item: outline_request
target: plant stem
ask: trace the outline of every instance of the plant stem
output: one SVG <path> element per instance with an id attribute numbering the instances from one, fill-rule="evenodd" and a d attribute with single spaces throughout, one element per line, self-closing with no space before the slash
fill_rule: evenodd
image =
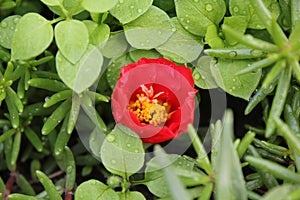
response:
<path id="1" fill-rule="evenodd" d="M 12 190 L 13 185 L 15 181 L 16 173 L 17 172 L 12 172 L 11 171 L 10 176 L 6 184 L 6 189 L 3 195 L 2 200 L 8 200 L 8 197 Z"/>

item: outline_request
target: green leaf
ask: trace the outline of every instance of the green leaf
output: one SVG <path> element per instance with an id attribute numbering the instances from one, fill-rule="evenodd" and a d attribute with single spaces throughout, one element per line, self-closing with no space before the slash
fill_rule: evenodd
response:
<path id="1" fill-rule="evenodd" d="M 166 182 L 171 195 L 172 196 L 174 200 L 186 200 L 190 199 L 189 194 L 184 186 L 176 174 L 174 173 L 177 171 L 170 166 L 168 166 L 168 165 L 170 162 L 169 158 L 168 160 L 168 155 L 163 149 L 163 148 L 158 145 L 156 145 L 155 148 L 155 155 L 157 158 L 159 165 L 162 169 L 164 174 L 164 178 Z"/>
<path id="2" fill-rule="evenodd" d="M 118 193 L 119 197 L 120 200 L 146 200 L 146 199 L 142 193 L 134 191 L 128 191 L 125 193 L 118 192 L 120 193 Z"/>
<path id="3" fill-rule="evenodd" d="M 77 0 L 63 0 L 63 6 L 69 13 L 70 16 L 75 15 L 83 11 L 84 10 L 82 6 L 81 5 L 81 1 Z"/>
<path id="4" fill-rule="evenodd" d="M 48 48 L 53 39 L 53 29 L 50 22 L 40 15 L 36 13 L 29 13 L 20 18 L 18 23 L 14 34 L 12 40 L 12 60 L 18 60 L 16 59 L 24 60 L 32 58 L 40 54 Z"/>
<path id="5" fill-rule="evenodd" d="M 157 155 L 149 161 L 146 168 L 145 173 L 145 179 L 144 181 L 150 192 L 160 197 L 167 197 L 171 195 L 170 191 L 168 188 L 168 184 L 165 179 L 163 169 L 166 167 L 172 166 L 172 169 L 174 169 L 174 174 L 176 174 L 184 184 L 188 186 L 192 186 L 200 184 L 209 181 L 208 177 L 199 171 L 195 170 L 196 162 L 192 160 L 187 157 L 180 156 L 175 154 L 168 154 L 166 159 L 168 159 L 166 163 L 162 165 Z"/>
<path id="6" fill-rule="evenodd" d="M 217 175 L 216 180 L 216 200 L 224 200 L 222 199 L 235 200 L 233 199 L 240 200 L 247 199 L 247 193 L 244 179 L 239 159 L 237 152 L 234 146 L 232 141 L 233 137 L 233 112 L 230 110 L 226 110 L 225 115 L 223 132 L 221 135 L 220 150 L 218 154 L 216 165 L 216 171 Z"/>
<path id="7" fill-rule="evenodd" d="M 147 58 L 158 58 L 162 56 L 158 53 L 158 52 L 154 50 L 149 50 L 137 49 L 132 51 L 131 52 L 130 50 L 129 55 L 132 60 L 132 61 L 136 62 L 142 58 L 144 57 Z"/>
<path id="8" fill-rule="evenodd" d="M 128 44 L 126 41 L 125 36 L 123 32 L 118 32 L 118 33 L 110 35 L 110 36 L 107 42 L 103 48 L 102 51 L 103 55 L 108 58 L 117 58 L 123 54 L 126 50 L 128 46 Z"/>
<path id="9" fill-rule="evenodd" d="M 203 36 L 205 35 L 207 27 L 212 24 L 217 25 L 222 20 L 224 15 L 226 11 L 226 6 L 223 0 L 208 1 L 196 0 L 175 0 L 175 5 L 177 16 L 182 26 L 188 31 L 196 35 Z"/>
<path id="10" fill-rule="evenodd" d="M 122 125 L 117 124 L 113 130 L 106 137 L 102 145 L 101 150 L 101 159 L 106 169 L 110 171 L 111 173 L 119 175 L 125 178 L 127 178 L 131 175 L 137 172 L 143 166 L 144 162 L 144 151 L 142 142 L 140 138 L 132 131 L 128 128 Z"/>
<path id="11" fill-rule="evenodd" d="M 92 85 L 96 80 L 100 74 L 103 61 L 102 53 L 95 47 L 90 44 L 84 54 L 76 64 L 71 63 L 64 57 L 59 50 L 56 57 L 56 67 L 58 74 L 63 81 L 66 85 L 77 93 L 80 93 Z"/>
<path id="12" fill-rule="evenodd" d="M 153 0 L 142 0 L 144 1 L 136 0 L 119 0 L 119 2 L 115 7 L 110 10 L 110 13 L 116 18 L 123 24 L 129 23 L 130 22 L 134 20 L 143 14 L 149 9 L 152 4 Z"/>
<path id="13" fill-rule="evenodd" d="M 118 2 L 118 0 L 82 0 L 82 4 L 83 8 L 90 12 L 95 13 L 102 13 L 107 11 L 114 7 Z"/>
<path id="14" fill-rule="evenodd" d="M 124 25 L 124 30 L 126 38 L 130 45 L 138 49 L 148 49 L 155 48 L 167 41 L 170 37 L 176 30 L 171 20 L 166 13 L 162 10 L 154 6 L 151 6 L 148 11 L 141 16 L 135 20 L 129 23 Z"/>
<path id="15" fill-rule="evenodd" d="M 297 186 L 295 185 L 285 184 L 273 188 L 264 195 L 261 199 L 262 200 L 275 200 L 273 199 L 280 200 L 285 200 L 289 199 L 288 196 L 290 193 L 296 189 L 297 189 Z"/>
<path id="16" fill-rule="evenodd" d="M 9 49 L 11 48 L 12 38 L 16 28 L 17 23 L 18 23 L 21 16 L 17 15 L 12 15 L 2 20 L 0 24 L 0 46 L 2 46 L 5 48 Z"/>
<path id="17" fill-rule="evenodd" d="M 90 135 L 89 142 L 90 148 L 94 155 L 95 156 L 98 158 L 100 158 L 100 152 L 102 144 L 105 138 L 105 134 L 104 133 L 99 130 L 101 129 L 95 128 Z"/>
<path id="18" fill-rule="evenodd" d="M 199 38 L 193 35 L 188 32 L 182 27 L 178 21 L 176 17 L 171 19 L 173 23 L 175 26 L 176 30 L 167 41 L 155 49 L 165 57 L 176 62 L 181 63 L 191 62 L 195 60 L 200 54 L 202 52 L 203 46 Z"/>
<path id="19" fill-rule="evenodd" d="M 199 60 L 198 59 L 197 64 L 193 72 L 194 82 L 195 80 L 195 85 L 203 89 L 210 89 L 217 88 L 218 86 L 215 81 L 212 74 L 210 66 L 213 59 L 212 57 L 208 56 L 201 56 Z"/>
<path id="20" fill-rule="evenodd" d="M 230 17 L 224 17 L 224 24 L 225 24 L 231 27 L 238 32 L 245 33 L 248 24 L 247 19 L 247 18 L 243 16 L 232 16 Z M 237 41 L 225 32 L 224 31 L 225 38 L 229 45 L 234 45 L 238 43 L 238 41 Z"/>
<path id="21" fill-rule="evenodd" d="M 110 34 L 110 27 L 106 24 L 100 24 L 91 32 L 89 36 L 90 42 L 91 44 L 96 46 L 100 49 L 102 49 L 105 45 L 109 38 Z"/>
<path id="22" fill-rule="evenodd" d="M 248 101 L 251 95 L 256 88 L 260 80 L 261 76 L 261 70 L 257 70 L 256 72 L 251 72 L 246 74 L 240 75 L 234 75 L 238 72 L 253 62 L 254 61 L 248 60 L 236 60 L 222 59 L 218 59 L 215 64 L 212 64 L 211 67 L 212 74 L 215 80 L 219 87 L 220 87 L 228 93 L 234 96 L 242 98 Z"/>
<path id="23" fill-rule="evenodd" d="M 110 200 L 119 200 L 118 194 L 113 190 L 106 185 L 99 181 L 91 179 L 79 185 L 75 192 L 75 200 L 85 200 L 90 199 L 105 200 L 109 199 Z"/>
<path id="24" fill-rule="evenodd" d="M 74 64 L 79 61 L 85 52 L 88 46 L 89 40 L 88 30 L 87 29 L 83 22 L 76 20 L 68 20 L 58 23 L 55 27 L 55 39 L 59 50 L 62 54 L 70 63 Z"/>
<path id="25" fill-rule="evenodd" d="M 58 0 L 41 0 L 41 2 L 42 2 L 48 6 L 55 6 L 60 5 L 60 1 Z"/>
<path id="26" fill-rule="evenodd" d="M 257 29 L 263 29 L 265 28 L 264 23 L 260 18 L 258 13 L 257 12 L 253 7 L 251 4 L 251 0 L 242 1 L 236 0 L 231 0 L 229 4 L 229 9 L 232 16 L 245 16 L 248 22 L 248 28 Z M 267 7 L 272 13 L 273 16 L 277 19 L 279 15 L 280 11 L 280 8 L 278 3 L 277 0 L 263 0 L 263 1 Z"/>
<path id="27" fill-rule="evenodd" d="M 128 65 L 128 64 L 133 62 L 127 54 L 125 54 L 112 62 L 107 68 L 106 74 L 106 78 L 108 82 L 108 83 L 112 90 L 114 88 L 120 75 L 121 69 L 124 66 Z"/>

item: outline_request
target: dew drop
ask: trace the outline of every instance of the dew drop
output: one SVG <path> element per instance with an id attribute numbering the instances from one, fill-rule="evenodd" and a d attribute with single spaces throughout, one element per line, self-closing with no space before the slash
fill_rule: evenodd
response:
<path id="1" fill-rule="evenodd" d="M 134 6 L 132 5 L 129 7 L 132 9 L 134 9 Z"/>
<path id="2" fill-rule="evenodd" d="M 206 78 L 205 76 L 201 76 L 201 77 L 204 81 Z"/>
<path id="3" fill-rule="evenodd" d="M 229 92 L 232 92 L 232 89 L 229 89 Z"/>
<path id="4" fill-rule="evenodd" d="M 234 86 L 233 85 L 232 90 L 235 90 L 237 88 Z"/>
<path id="5" fill-rule="evenodd" d="M 174 32 L 176 31 L 176 28 L 174 28 L 170 29 Z"/>
<path id="6" fill-rule="evenodd" d="M 116 164 L 116 160 L 112 159 L 111 162 L 112 164 Z"/>
<path id="7" fill-rule="evenodd" d="M 15 119 L 16 117 L 16 115 L 12 115 L 12 119 Z"/>
<path id="8" fill-rule="evenodd" d="M 137 149 L 134 150 L 135 153 L 139 153 L 139 150 Z"/>
<path id="9" fill-rule="evenodd" d="M 47 96 L 48 97 L 45 97 L 44 101 L 45 99 L 45 102 L 49 100 L 51 98 Z"/>
<path id="10" fill-rule="evenodd" d="M 119 0 L 119 3 L 124 3 L 124 0 Z"/>
<path id="11" fill-rule="evenodd" d="M 185 26 L 185 29 L 188 30 L 190 28 L 187 26 Z"/>
<path id="12" fill-rule="evenodd" d="M 67 173 L 71 173 L 73 169 L 73 167 L 72 166 L 68 166 L 67 169 Z"/>
<path id="13" fill-rule="evenodd" d="M 234 82 L 236 82 L 236 79 L 234 78 L 231 80 Z"/>
<path id="14" fill-rule="evenodd" d="M 108 135 L 106 138 L 108 142 L 113 142 L 115 140 L 115 136 L 113 135 Z"/>
<path id="15" fill-rule="evenodd" d="M 138 9 L 138 12 L 141 13 L 142 11 L 142 9 Z"/>
<path id="16" fill-rule="evenodd" d="M 14 27 L 12 26 L 9 28 L 12 30 L 14 30 Z"/>
<path id="17" fill-rule="evenodd" d="M 190 20 L 187 20 L 186 23 L 190 23 Z"/>
<path id="18" fill-rule="evenodd" d="M 217 0 L 213 0 L 213 2 L 217 2 Z"/>
<path id="19" fill-rule="evenodd" d="M 236 12 L 240 11 L 238 10 L 240 9 L 236 6 L 237 7 L 234 7 L 233 11 Z"/>
<path id="20" fill-rule="evenodd" d="M 229 56 L 232 57 L 233 57 L 237 56 L 237 52 L 233 51 L 231 51 L 230 53 L 229 51 Z"/>
<path id="21" fill-rule="evenodd" d="M 195 3 L 199 2 L 199 0 L 194 0 Z"/>
<path id="22" fill-rule="evenodd" d="M 195 74 L 194 78 L 195 80 L 199 80 L 200 79 L 200 75 L 198 73 L 196 74 Z"/>
<path id="23" fill-rule="evenodd" d="M 184 18 L 180 18 L 180 21 L 184 21 Z"/>
<path id="24" fill-rule="evenodd" d="M 250 54 L 251 52 L 251 55 L 256 56 L 262 56 L 263 54 L 263 52 L 259 50 L 251 50 Z"/>
<path id="25" fill-rule="evenodd" d="M 189 17 L 189 15 L 187 14 L 184 16 Z"/>
<path id="26" fill-rule="evenodd" d="M 1 27 L 6 28 L 8 26 L 7 22 L 2 22 L 1 25 Z"/>
<path id="27" fill-rule="evenodd" d="M 259 24 L 257 24 L 256 27 L 258 29 L 262 29 L 263 27 Z"/>
<path id="28" fill-rule="evenodd" d="M 212 11 L 213 8 L 211 4 L 206 4 L 205 9 L 208 11 Z"/>
<path id="29" fill-rule="evenodd" d="M 161 35 L 163 33 L 160 31 L 158 31 L 158 34 Z"/>
<path id="30" fill-rule="evenodd" d="M 19 19 L 20 18 L 15 18 L 13 21 L 14 23 L 18 23 Z"/>
<path id="31" fill-rule="evenodd" d="M 151 41 L 147 40 L 144 42 L 148 43 Z"/>
<path id="32" fill-rule="evenodd" d="M 129 143 L 125 146 L 130 147 L 131 147 L 131 144 Z"/>
<path id="33" fill-rule="evenodd" d="M 142 46 L 146 45 L 144 43 L 140 43 L 141 47 Z"/>

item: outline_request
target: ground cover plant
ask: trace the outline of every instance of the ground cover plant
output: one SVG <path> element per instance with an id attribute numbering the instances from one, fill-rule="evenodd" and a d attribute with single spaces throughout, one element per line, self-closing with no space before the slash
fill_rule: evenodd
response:
<path id="1" fill-rule="evenodd" d="M 119 199 L 138 200 L 147 199 L 210 200 L 250 199 L 277 200 L 300 200 L 300 128 L 299 124 L 300 108 L 300 33 L 300 2 L 296 0 L 73 0 L 0 0 L 0 197 L 4 200 L 28 200 L 47 199 L 54 200 Z"/>

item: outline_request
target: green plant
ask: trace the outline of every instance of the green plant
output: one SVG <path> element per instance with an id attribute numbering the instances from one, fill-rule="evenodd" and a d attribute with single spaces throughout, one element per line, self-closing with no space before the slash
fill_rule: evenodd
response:
<path id="1" fill-rule="evenodd" d="M 300 100 L 299 33 L 300 24 L 299 15 L 300 3 L 296 0 L 205 0 L 61 0 L 0 0 L 0 193 L 0 197 L 5 200 L 42 199 L 95 199 L 250 199 L 300 199 L 300 144 L 299 133 Z M 209 124 L 209 131 L 205 131 L 196 123 L 188 126 L 188 131 L 172 141 L 153 146 L 142 142 L 138 135 L 124 125 L 115 123 L 110 104 L 110 97 L 119 77 L 122 67 L 138 61 L 142 58 L 164 58 L 191 69 L 197 90 L 197 100 L 201 101 L 204 90 L 219 89 L 227 93 L 229 98 L 233 96 L 239 98 L 239 102 L 249 101 L 244 114 L 254 114 L 267 126 L 243 124 L 245 130 L 233 132 L 233 111 L 227 109 L 222 120 Z M 180 153 L 171 153 L 167 151 L 170 144 L 179 149 L 184 144 L 184 151 Z M 208 148 L 206 134 L 212 139 Z M 199 110 L 209 106 L 204 104 Z M 234 123 L 242 123 L 238 118 Z"/>

